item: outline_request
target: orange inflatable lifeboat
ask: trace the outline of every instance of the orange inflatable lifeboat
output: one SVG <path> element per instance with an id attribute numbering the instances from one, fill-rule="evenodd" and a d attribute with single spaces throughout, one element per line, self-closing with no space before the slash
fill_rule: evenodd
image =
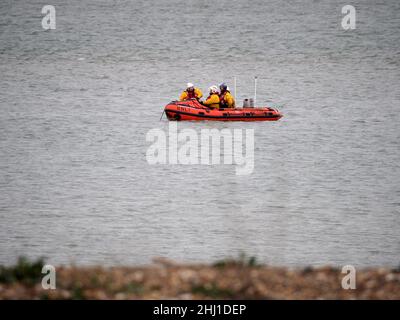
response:
<path id="1" fill-rule="evenodd" d="M 169 120 L 204 121 L 204 120 L 215 121 L 277 121 L 283 116 L 278 110 L 267 107 L 255 108 L 257 107 L 239 108 L 228 108 L 212 109 L 202 105 L 202 104 L 195 99 L 184 101 L 173 101 L 166 105 L 165 110 L 166 115 Z"/>

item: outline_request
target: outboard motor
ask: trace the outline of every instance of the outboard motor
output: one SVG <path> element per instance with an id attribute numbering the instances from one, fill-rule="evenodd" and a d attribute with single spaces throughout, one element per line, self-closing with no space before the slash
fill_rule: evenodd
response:
<path id="1" fill-rule="evenodd" d="M 250 106 L 250 102 L 248 98 L 246 98 L 245 100 L 244 98 L 243 104 L 243 108 L 249 108 Z"/>

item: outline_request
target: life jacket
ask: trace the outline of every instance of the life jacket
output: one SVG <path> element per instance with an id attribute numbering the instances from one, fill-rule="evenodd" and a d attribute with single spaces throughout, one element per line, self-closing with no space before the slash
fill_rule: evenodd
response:
<path id="1" fill-rule="evenodd" d="M 219 99 L 220 97 L 220 104 L 221 108 L 226 108 L 227 106 L 227 102 L 225 100 L 225 96 L 227 92 L 226 90 L 225 92 L 220 94 Z"/>
<path id="2" fill-rule="evenodd" d="M 227 90 L 219 96 L 220 100 L 220 104 L 221 108 L 228 108 L 231 106 L 229 106 L 227 101 L 225 99 L 227 94 L 229 93 L 231 95 L 230 91 Z M 235 108 L 235 102 L 232 96 L 233 102 L 233 103 L 231 107 L 231 108 Z"/>
<path id="3" fill-rule="evenodd" d="M 187 93 L 187 99 L 191 99 L 196 98 L 196 94 L 195 89 L 191 91 L 187 90 L 186 89 Z"/>
<path id="4" fill-rule="evenodd" d="M 213 93 L 211 94 L 210 94 L 204 103 L 206 105 L 210 107 L 211 108 L 219 108 L 220 106 L 219 99 L 219 95 L 217 93 Z M 215 100 L 219 100 L 212 103 L 207 103 L 207 101 L 211 99 L 214 95 L 216 98 Z"/>

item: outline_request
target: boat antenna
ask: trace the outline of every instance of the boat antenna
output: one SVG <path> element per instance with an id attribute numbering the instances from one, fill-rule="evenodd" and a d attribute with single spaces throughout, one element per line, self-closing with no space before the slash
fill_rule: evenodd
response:
<path id="1" fill-rule="evenodd" d="M 257 76 L 255 76 L 254 81 L 254 104 L 255 108 L 257 106 L 256 102 L 257 92 Z"/>
<path id="2" fill-rule="evenodd" d="M 234 76 L 234 100 L 237 101 L 236 98 L 236 76 Z"/>

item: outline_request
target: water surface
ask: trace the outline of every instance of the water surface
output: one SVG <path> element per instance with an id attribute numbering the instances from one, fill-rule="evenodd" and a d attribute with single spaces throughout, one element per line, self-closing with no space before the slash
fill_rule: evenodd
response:
<path id="1" fill-rule="evenodd" d="M 291 266 L 323 264 L 367 266 L 399 264 L 400 240 L 399 104 L 400 56 L 400 3 L 396 1 L 352 1 L 357 10 L 357 29 L 345 32 L 341 27 L 343 1 L 205 1 L 51 1 L 56 8 L 57 30 L 44 31 L 41 26 L 41 1 L 3 1 L 0 7 L 0 254 L 0 264 L 12 264 L 19 254 L 34 258 L 45 255 L 52 264 L 145 264 L 158 255 L 181 261 L 212 261 L 244 252 L 265 263 Z M 146 133 L 153 128 L 168 129 L 168 121 L 159 121 L 163 106 L 178 95 L 189 80 L 202 88 L 225 81 L 233 88 L 233 75 L 238 79 L 237 96 L 239 101 L 252 95 L 254 75 L 259 77 L 258 102 L 281 108 L 285 118 L 275 123 L 180 123 L 178 128 L 250 128 L 255 130 L 255 169 L 250 176 L 236 176 L 234 166 L 188 166 L 178 165 L 150 166 L 146 160 Z"/>

